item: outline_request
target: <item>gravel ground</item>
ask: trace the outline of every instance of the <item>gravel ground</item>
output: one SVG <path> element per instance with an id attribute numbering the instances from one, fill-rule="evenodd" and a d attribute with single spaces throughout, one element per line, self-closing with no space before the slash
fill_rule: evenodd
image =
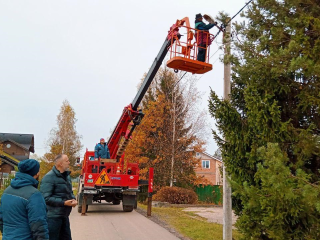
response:
<path id="1" fill-rule="evenodd" d="M 182 211 L 186 211 L 193 212 L 198 215 L 204 218 L 205 218 L 210 222 L 221 224 L 223 224 L 223 208 L 221 207 L 189 207 L 185 209 Z M 234 225 L 237 219 L 237 218 L 233 213 L 232 219 L 233 225 Z"/>

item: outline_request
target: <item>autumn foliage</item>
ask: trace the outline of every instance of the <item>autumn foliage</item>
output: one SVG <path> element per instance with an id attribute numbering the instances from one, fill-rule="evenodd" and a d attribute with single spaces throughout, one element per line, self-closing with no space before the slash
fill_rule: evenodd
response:
<path id="1" fill-rule="evenodd" d="M 69 157 L 71 174 L 72 177 L 77 177 L 80 173 L 80 168 L 75 167 L 75 162 L 77 157 L 79 157 L 79 153 L 82 147 L 81 142 L 81 137 L 76 130 L 76 125 L 77 120 L 75 117 L 75 111 L 67 100 L 64 100 L 61 107 L 60 111 L 57 117 L 57 127 L 53 128 L 50 133 L 48 144 L 50 151 L 45 154 L 43 158 L 41 158 L 41 168 L 40 172 L 42 178 L 53 166 L 55 157 L 59 154 L 65 154 Z"/>
<path id="2" fill-rule="evenodd" d="M 186 186 L 194 183 L 198 180 L 193 169 L 199 160 L 195 157 L 195 153 L 203 150 L 205 131 L 205 117 L 202 112 L 199 112 L 196 104 L 199 97 L 199 93 L 195 88 L 191 78 L 185 82 L 179 81 L 180 76 L 167 69 L 160 69 L 151 87 L 144 98 L 142 106 L 145 116 L 133 135 L 132 140 L 128 146 L 126 152 L 126 161 L 135 162 L 139 163 L 140 169 L 140 176 L 143 180 L 148 178 L 148 171 L 150 167 L 154 167 L 154 178 L 155 190 L 167 185 Z"/>
<path id="3" fill-rule="evenodd" d="M 193 191 L 188 189 L 176 187 L 163 187 L 153 196 L 153 200 L 157 201 L 168 202 L 172 204 L 193 204 L 197 202 L 198 198 L 197 194 Z"/>

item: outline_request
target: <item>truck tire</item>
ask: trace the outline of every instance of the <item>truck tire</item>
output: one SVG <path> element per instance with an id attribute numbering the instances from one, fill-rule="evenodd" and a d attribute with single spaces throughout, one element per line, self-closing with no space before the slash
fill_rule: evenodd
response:
<path id="1" fill-rule="evenodd" d="M 132 212 L 133 211 L 133 207 L 135 206 L 131 205 L 123 205 L 123 211 L 126 212 Z"/>
<path id="2" fill-rule="evenodd" d="M 113 200 L 113 205 L 119 205 L 121 201 L 119 200 Z"/>
<path id="3" fill-rule="evenodd" d="M 82 205 L 78 205 L 78 213 L 82 213 Z M 86 213 L 88 210 L 88 205 L 86 205 Z"/>

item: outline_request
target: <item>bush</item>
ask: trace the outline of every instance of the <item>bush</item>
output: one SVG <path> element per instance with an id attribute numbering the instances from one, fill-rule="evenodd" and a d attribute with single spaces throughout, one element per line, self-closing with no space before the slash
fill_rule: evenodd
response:
<path id="1" fill-rule="evenodd" d="M 4 191 L 3 189 L 0 189 L 0 200 L 2 196 L 2 195 Z"/>
<path id="2" fill-rule="evenodd" d="M 176 187 L 163 187 L 154 195 L 153 199 L 157 201 L 170 202 L 168 203 L 175 204 L 192 204 L 196 203 L 198 199 L 197 195 L 194 191 L 187 189 Z"/>

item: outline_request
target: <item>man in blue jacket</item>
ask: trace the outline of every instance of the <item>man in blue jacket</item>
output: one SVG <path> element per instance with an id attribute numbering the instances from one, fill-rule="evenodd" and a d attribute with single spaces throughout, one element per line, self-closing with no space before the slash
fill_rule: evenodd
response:
<path id="1" fill-rule="evenodd" d="M 18 165 L 19 172 L 17 172 L 15 177 L 11 182 L 11 184 L 4 192 L 1 199 L 0 212 L 0 231 L 2 232 L 3 236 L 2 240 L 49 240 L 49 235 L 46 214 L 46 205 L 43 197 L 39 191 L 37 190 L 40 165 L 35 159 L 28 159 L 20 162 Z"/>
<path id="2" fill-rule="evenodd" d="M 45 200 L 47 207 L 48 212 L 47 213 L 49 230 L 49 234 L 50 240 L 72 240 L 69 218 L 72 208 L 76 206 L 77 202 L 73 193 L 71 181 L 69 168 L 70 162 L 66 154 L 61 154 L 55 157 L 55 165 L 43 178 L 41 182 L 40 190 Z"/>
<path id="3" fill-rule="evenodd" d="M 105 142 L 104 138 L 101 138 L 99 143 L 95 146 L 95 158 L 100 158 L 98 157 L 105 159 L 110 159 L 110 155 L 108 147 L 106 143 Z"/>
<path id="4" fill-rule="evenodd" d="M 95 149 L 95 159 L 101 158 L 102 159 L 110 159 L 110 155 L 109 151 L 108 146 L 105 142 L 104 138 L 101 138 L 100 141 L 100 143 L 96 144 Z M 100 169 L 99 167 L 99 172 L 101 172 L 104 167 L 105 169 L 104 162 L 101 162 Z"/>
<path id="5" fill-rule="evenodd" d="M 203 19 L 202 15 L 199 13 L 200 14 L 196 14 L 195 25 L 195 29 L 199 30 L 203 30 L 201 31 L 196 31 L 196 39 L 198 47 L 198 51 L 197 60 L 200 61 L 205 62 L 206 58 L 206 54 L 207 46 L 211 44 L 212 40 L 211 38 L 210 40 L 209 29 L 210 29 L 216 25 L 217 25 L 217 22 L 208 24 L 206 24 L 202 21 Z"/>

